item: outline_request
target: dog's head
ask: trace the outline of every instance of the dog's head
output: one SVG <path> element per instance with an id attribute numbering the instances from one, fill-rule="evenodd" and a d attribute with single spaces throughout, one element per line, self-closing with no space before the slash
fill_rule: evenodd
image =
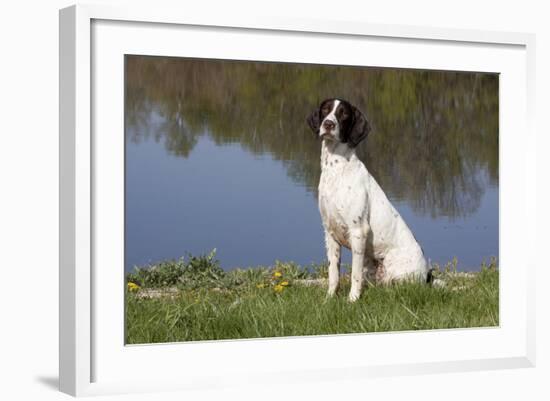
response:
<path id="1" fill-rule="evenodd" d="M 314 110 L 307 119 L 308 124 L 314 133 L 320 138 L 332 141 L 337 141 L 343 143 L 347 143 L 350 147 L 354 148 L 367 136 L 371 129 L 369 122 L 362 112 L 345 100 L 337 99 L 327 99 L 322 102 L 317 110 Z"/>

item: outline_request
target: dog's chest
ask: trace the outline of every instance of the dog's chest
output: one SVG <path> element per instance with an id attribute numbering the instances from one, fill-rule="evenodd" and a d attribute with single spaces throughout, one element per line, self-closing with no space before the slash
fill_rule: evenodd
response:
<path id="1" fill-rule="evenodd" d="M 356 226 L 360 224 L 360 220 L 364 217 L 364 211 L 360 203 L 365 200 L 363 196 L 357 192 L 355 165 L 342 158 L 330 155 L 322 158 L 322 171 L 319 184 L 319 208 L 324 227 L 328 231 L 336 238 L 341 245 L 348 246 L 349 231 L 352 226 Z"/>
<path id="2" fill-rule="evenodd" d="M 328 231 L 341 245 L 348 246 L 349 229 L 349 225 L 345 217 L 345 205 L 332 195 L 331 197 L 327 192 L 322 191 L 320 185 L 319 200 L 319 209 L 323 225 L 326 231 Z"/>

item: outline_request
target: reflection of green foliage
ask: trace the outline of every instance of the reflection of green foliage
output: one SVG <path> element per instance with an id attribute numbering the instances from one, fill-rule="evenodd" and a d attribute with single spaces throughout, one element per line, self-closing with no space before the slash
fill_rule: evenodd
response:
<path id="1" fill-rule="evenodd" d="M 366 112 L 374 128 L 367 142 L 358 147 L 358 153 L 385 190 L 394 198 L 408 200 L 417 211 L 434 215 L 460 216 L 477 210 L 486 182 L 479 172 L 486 171 L 492 184 L 498 183 L 498 76 L 493 74 L 444 72 L 334 66 L 224 61 L 128 56 L 126 64 L 126 122 L 134 142 L 150 135 L 163 142 L 170 153 L 187 157 L 201 135 L 208 133 L 217 144 L 239 142 L 243 148 L 255 154 L 269 153 L 276 159 L 284 162 L 290 176 L 310 190 L 316 189 L 320 173 L 319 158 L 320 146 L 305 124 L 305 118 L 325 97 L 340 97 L 346 99 Z M 153 110 L 163 116 L 163 123 L 155 127 L 149 122 Z"/>

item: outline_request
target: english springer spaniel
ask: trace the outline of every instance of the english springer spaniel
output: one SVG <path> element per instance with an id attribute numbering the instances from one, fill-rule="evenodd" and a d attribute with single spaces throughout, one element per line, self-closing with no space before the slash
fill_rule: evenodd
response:
<path id="1" fill-rule="evenodd" d="M 329 278 L 328 295 L 333 296 L 338 289 L 341 245 L 352 251 L 351 289 L 348 298 L 352 303 L 360 297 L 364 276 L 373 281 L 387 283 L 397 280 L 412 279 L 426 281 L 428 277 L 427 264 L 420 246 L 412 233 L 398 212 L 392 205 L 379 185 L 356 155 L 355 148 L 370 132 L 370 124 L 363 113 L 346 101 L 338 99 L 327 99 L 308 117 L 307 122 L 314 133 L 322 140 L 321 167 L 318 202 L 324 228 L 327 253 L 329 264 Z"/>

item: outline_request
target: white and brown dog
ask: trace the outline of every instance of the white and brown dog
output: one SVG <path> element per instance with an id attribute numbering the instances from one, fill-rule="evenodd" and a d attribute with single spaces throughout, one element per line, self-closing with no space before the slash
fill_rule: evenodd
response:
<path id="1" fill-rule="evenodd" d="M 341 245 L 352 251 L 351 289 L 348 299 L 353 302 L 360 297 L 364 276 L 381 283 L 387 283 L 398 280 L 411 279 L 426 281 L 428 276 L 427 264 L 420 246 L 400 215 L 390 202 L 381 188 L 356 155 L 355 148 L 369 133 L 370 125 L 363 113 L 346 101 L 337 99 L 326 99 L 307 119 L 309 126 L 318 137 L 322 139 L 321 170 L 318 202 L 324 228 L 329 268 L 329 280 L 328 295 L 333 296 L 338 289 Z"/>

